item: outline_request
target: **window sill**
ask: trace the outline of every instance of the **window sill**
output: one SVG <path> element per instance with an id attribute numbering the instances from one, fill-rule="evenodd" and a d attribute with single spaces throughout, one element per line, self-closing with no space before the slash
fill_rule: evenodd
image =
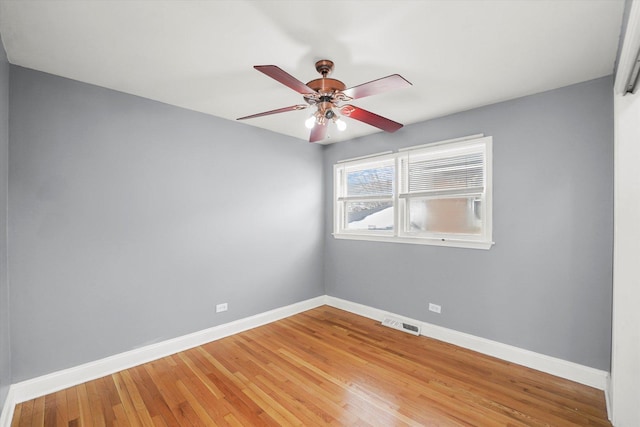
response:
<path id="1" fill-rule="evenodd" d="M 452 239 L 418 238 L 393 236 L 373 235 L 337 233 L 331 233 L 337 239 L 354 240 L 371 241 L 397 243 L 403 243 L 424 245 L 476 249 L 489 250 L 496 242 L 476 241 Z"/>

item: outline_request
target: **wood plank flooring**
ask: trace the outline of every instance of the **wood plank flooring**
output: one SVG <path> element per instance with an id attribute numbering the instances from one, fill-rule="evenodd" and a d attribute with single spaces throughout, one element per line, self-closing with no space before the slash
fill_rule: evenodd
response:
<path id="1" fill-rule="evenodd" d="M 273 323 L 93 381 L 16 405 L 12 427 L 27 426 L 303 426 L 329 425 L 360 426 L 609 426 L 603 395 L 601 391 L 424 337 L 417 337 L 380 326 L 377 322 L 327 306 L 323 306 Z"/>

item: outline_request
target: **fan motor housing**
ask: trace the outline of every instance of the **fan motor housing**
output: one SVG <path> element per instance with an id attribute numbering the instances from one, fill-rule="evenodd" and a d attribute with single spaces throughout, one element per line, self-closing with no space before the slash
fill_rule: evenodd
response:
<path id="1" fill-rule="evenodd" d="M 342 91 L 346 89 L 346 85 L 342 82 L 336 79 L 326 78 L 321 78 L 310 81 L 306 84 L 308 87 L 322 94 L 326 94 L 331 93 L 337 91 Z"/>

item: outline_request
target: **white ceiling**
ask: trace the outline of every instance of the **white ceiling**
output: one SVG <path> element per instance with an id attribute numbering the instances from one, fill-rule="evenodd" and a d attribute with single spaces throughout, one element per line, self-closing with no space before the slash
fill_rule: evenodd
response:
<path id="1" fill-rule="evenodd" d="M 440 116 L 604 76 L 613 73 L 624 6 L 624 0 L 448 0 L 381 1 L 198 1 L 0 0 L 0 32 L 11 63 L 233 120 L 242 116 L 302 103 L 302 96 L 252 68 L 256 65 L 274 64 L 304 82 L 320 77 L 313 66 L 317 59 L 332 59 L 336 65 L 333 76 L 350 87 L 397 72 L 413 83 L 412 87 L 357 100 L 353 104 L 407 125 Z M 308 130 L 303 126 L 310 110 L 300 110 L 248 120 L 241 123 L 308 140 Z M 346 132 L 331 131 L 330 143 L 380 131 L 350 119 Z"/>

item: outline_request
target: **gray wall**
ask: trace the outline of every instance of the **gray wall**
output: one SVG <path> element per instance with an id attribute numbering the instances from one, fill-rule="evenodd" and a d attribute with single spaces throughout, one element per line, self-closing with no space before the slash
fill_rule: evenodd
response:
<path id="1" fill-rule="evenodd" d="M 9 271 L 11 279 L 11 326 L 13 381 L 17 382 L 324 294 L 322 263 L 323 204 L 322 147 L 236 123 L 47 74 L 12 66 L 9 188 L 10 224 Z M 216 303 L 228 302 L 229 312 L 214 314 Z"/>
<path id="2" fill-rule="evenodd" d="M 497 104 L 409 126 L 392 135 L 379 134 L 327 147 L 324 160 L 326 199 L 325 285 L 327 294 L 368 305 L 478 336 L 600 369 L 609 370 L 611 333 L 613 206 L 613 116 L 612 77 L 607 77 L 543 93 Z M 361 241 L 335 240 L 330 235 L 332 224 L 332 166 L 337 160 L 479 133 L 493 136 L 494 216 L 494 246 L 490 251 Z M 428 301 L 442 305 L 442 315 L 427 311 Z"/>
<path id="3" fill-rule="evenodd" d="M 9 315 L 9 295 L 7 271 L 7 247 L 8 175 L 9 116 L 9 80 L 10 68 L 1 40 L 0 42 L 0 412 L 3 407 L 11 380 L 11 359 Z"/>
<path id="4" fill-rule="evenodd" d="M 378 134 L 324 148 L 243 125 L 109 90 L 17 67 L 11 67 L 9 206 L 10 239 L 8 272 L 11 278 L 11 353 L 13 383 L 247 316 L 325 293 L 600 369 L 609 370 L 612 254 L 613 122 L 611 81 L 609 77 L 405 127 L 395 135 Z M 488 251 L 332 239 L 332 165 L 336 160 L 476 133 L 494 136 L 494 247 Z M 440 316 L 427 311 L 428 301 L 443 305 Z M 214 305 L 228 301 L 230 311 L 215 315 Z M 8 352 L 2 352 L 3 367 L 10 362 Z M 6 301 L 0 311 L 7 317 Z"/>

